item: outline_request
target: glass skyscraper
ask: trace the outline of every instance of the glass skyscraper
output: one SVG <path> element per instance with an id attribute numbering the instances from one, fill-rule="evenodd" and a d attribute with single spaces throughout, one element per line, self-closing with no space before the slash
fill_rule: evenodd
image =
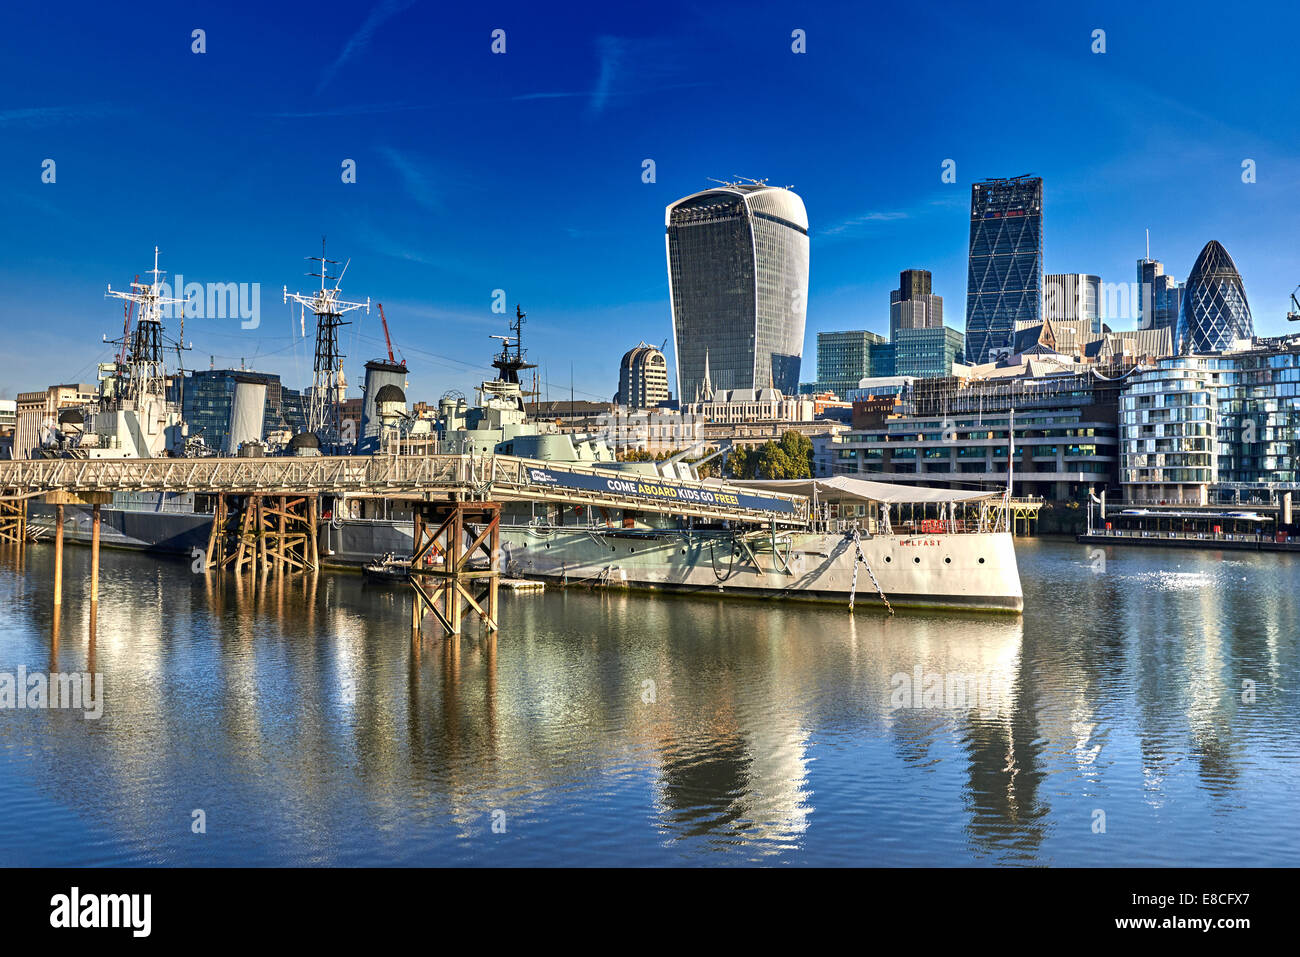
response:
<path id="1" fill-rule="evenodd" d="M 1043 283 L 1042 232 L 1042 178 L 1023 176 L 1009 179 L 992 179 L 972 185 L 965 341 L 967 360 L 973 364 L 987 363 L 1012 352 L 1017 321 L 1041 321 Z"/>
<path id="2" fill-rule="evenodd" d="M 677 395 L 680 402 L 694 402 L 708 384 L 722 390 L 774 387 L 788 395 L 797 395 L 807 304 L 809 265 L 808 219 L 803 201 L 792 191 L 759 183 L 732 183 L 688 196 L 669 205 L 665 213 L 666 243 L 677 372 Z"/>
<path id="3" fill-rule="evenodd" d="M 1168 328 L 1175 337 L 1183 287 L 1171 276 L 1165 274 L 1162 262 L 1148 258 L 1137 261 L 1137 329 L 1157 329 Z"/>
<path id="4" fill-rule="evenodd" d="M 921 269 L 909 269 L 901 272 L 899 289 L 891 291 L 890 318 L 890 337 L 895 340 L 899 329 L 916 329 L 935 328 L 943 326 L 943 300 L 941 296 L 933 295 L 931 285 L 931 272 Z"/>
<path id="5" fill-rule="evenodd" d="M 1177 347 L 1180 354 L 1201 354 L 1222 352 L 1239 339 L 1250 339 L 1254 336 L 1253 323 L 1242 280 L 1231 257 L 1218 241 L 1210 241 L 1201 251 L 1185 283 L 1177 329 Z"/>

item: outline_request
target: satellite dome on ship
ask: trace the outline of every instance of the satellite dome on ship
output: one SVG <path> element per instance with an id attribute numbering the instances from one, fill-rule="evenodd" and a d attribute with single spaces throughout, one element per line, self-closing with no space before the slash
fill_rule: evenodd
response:
<path id="1" fill-rule="evenodd" d="M 1241 277 L 1232 258 L 1219 241 L 1210 241 L 1201 251 L 1186 281 L 1177 328 L 1177 347 L 1181 355 L 1223 352 L 1237 339 L 1251 339 L 1254 334 L 1252 318 Z"/>
<path id="2" fill-rule="evenodd" d="M 290 450 L 295 454 L 309 454 L 314 450 L 318 455 L 321 445 L 320 438 L 313 432 L 302 432 L 293 436 L 289 444 Z"/>

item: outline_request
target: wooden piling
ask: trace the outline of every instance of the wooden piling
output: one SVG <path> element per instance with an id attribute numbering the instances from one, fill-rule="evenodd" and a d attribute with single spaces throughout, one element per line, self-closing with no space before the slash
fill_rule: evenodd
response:
<path id="1" fill-rule="evenodd" d="M 101 505 L 97 503 L 92 506 L 91 571 L 91 599 L 92 609 L 97 603 L 98 599 L 99 585 L 98 581 L 100 560 L 101 512 Z"/>
<path id="2" fill-rule="evenodd" d="M 54 573 L 53 599 L 56 607 L 61 606 L 62 580 L 62 560 L 64 536 L 64 504 L 56 504 L 55 564 Z"/>

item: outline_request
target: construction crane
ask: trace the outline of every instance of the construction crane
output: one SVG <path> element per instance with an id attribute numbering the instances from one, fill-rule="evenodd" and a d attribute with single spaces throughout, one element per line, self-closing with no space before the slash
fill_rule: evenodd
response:
<path id="1" fill-rule="evenodd" d="M 390 363 L 398 364 L 398 360 L 395 358 L 389 330 L 381 302 L 376 304 L 380 315 L 386 343 L 388 358 Z M 407 366 L 404 358 L 399 362 L 402 367 Z"/>
<path id="2" fill-rule="evenodd" d="M 1300 300 L 1297 299 L 1296 292 L 1300 290 L 1300 286 L 1297 286 L 1295 290 L 1291 293 L 1290 299 L 1294 309 L 1288 312 L 1287 317 L 1288 321 L 1300 321 Z"/>

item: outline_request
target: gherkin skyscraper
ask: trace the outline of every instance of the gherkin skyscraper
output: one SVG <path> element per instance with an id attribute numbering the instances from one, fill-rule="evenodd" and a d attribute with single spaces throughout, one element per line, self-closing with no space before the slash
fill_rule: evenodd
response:
<path id="1" fill-rule="evenodd" d="M 1241 277 L 1230 255 L 1218 241 L 1209 241 L 1200 253 L 1185 284 L 1177 328 L 1177 346 L 1180 354 L 1202 354 L 1222 352 L 1235 340 L 1252 338 L 1254 334 L 1252 318 Z"/>

